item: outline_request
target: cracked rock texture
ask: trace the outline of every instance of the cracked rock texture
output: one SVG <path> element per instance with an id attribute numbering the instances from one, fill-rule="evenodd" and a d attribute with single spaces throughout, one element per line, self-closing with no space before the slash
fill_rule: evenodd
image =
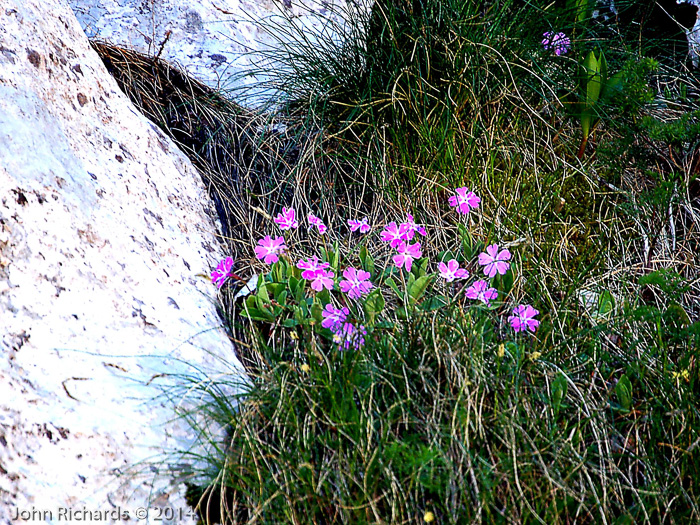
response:
<path id="1" fill-rule="evenodd" d="M 188 0 L 68 0 L 88 36 L 150 55 L 157 55 L 177 65 L 199 80 L 216 89 L 237 88 L 245 82 L 231 78 L 248 68 L 252 58 L 250 52 L 266 48 L 274 42 L 258 22 L 272 18 L 283 26 L 291 20 L 300 27 L 308 28 L 307 37 L 330 27 L 323 19 L 336 12 L 330 5 L 341 5 L 342 0 L 211 0 L 195 2 Z"/>
<path id="2" fill-rule="evenodd" d="M 162 472 L 174 462 L 173 455 L 158 463 L 164 450 L 188 448 L 193 433 L 176 415 L 172 402 L 188 402 L 166 397 L 163 388 L 178 381 L 172 374 L 229 373 L 244 376 L 215 310 L 215 287 L 204 278 L 223 255 L 217 240 L 213 211 L 201 179 L 186 157 L 156 127 L 139 114 L 106 71 L 65 0 L 0 0 L 0 523 L 7 523 L 17 510 L 44 510 L 56 513 L 59 506 L 105 511 L 118 507 L 131 512 L 144 505 L 185 508 L 181 487 Z"/>

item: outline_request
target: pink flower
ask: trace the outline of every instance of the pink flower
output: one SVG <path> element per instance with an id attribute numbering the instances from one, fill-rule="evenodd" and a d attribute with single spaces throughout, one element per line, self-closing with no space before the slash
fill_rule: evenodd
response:
<path id="1" fill-rule="evenodd" d="M 347 221 L 351 231 L 354 232 L 359 230 L 360 233 L 364 234 L 370 231 L 371 227 L 366 217 L 361 220 L 362 221 L 352 219 Z"/>
<path id="2" fill-rule="evenodd" d="M 455 189 L 457 194 L 450 197 L 448 201 L 450 206 L 457 207 L 460 214 L 467 214 L 470 212 L 470 208 L 476 209 L 479 205 L 481 200 L 474 192 L 470 191 L 465 187 Z"/>
<path id="3" fill-rule="evenodd" d="M 413 259 L 421 257 L 421 246 L 419 242 L 411 245 L 407 244 L 405 241 L 401 241 L 397 248 L 398 255 L 393 256 L 393 260 L 397 268 L 401 269 L 401 267 L 405 265 L 406 271 L 410 272 L 411 270 Z"/>
<path id="4" fill-rule="evenodd" d="M 335 333 L 340 328 L 341 328 L 346 319 L 349 314 L 349 309 L 346 307 L 336 309 L 329 303 L 322 312 L 323 319 L 322 323 L 322 327 L 329 329 Z"/>
<path id="5" fill-rule="evenodd" d="M 509 316 L 508 321 L 516 332 L 529 330 L 535 332 L 540 323 L 539 321 L 534 319 L 535 316 L 539 315 L 539 311 L 528 305 L 523 305 L 521 304 L 514 309 L 512 316 Z"/>
<path id="6" fill-rule="evenodd" d="M 556 33 L 549 31 L 543 34 L 544 38 L 542 41 L 543 46 L 545 50 L 554 50 L 555 54 L 559 56 L 568 52 L 571 46 L 571 41 L 563 32 Z"/>
<path id="7" fill-rule="evenodd" d="M 450 282 L 454 281 L 456 279 L 461 279 L 465 278 L 469 276 L 469 272 L 465 269 L 460 269 L 458 261 L 452 258 L 446 265 L 443 261 L 438 264 L 438 268 L 442 277 L 447 281 Z"/>
<path id="8" fill-rule="evenodd" d="M 265 264 L 271 264 L 279 260 L 278 254 L 282 254 L 287 248 L 283 237 L 278 237 L 273 240 L 269 235 L 258 241 L 258 246 L 255 247 L 256 258 L 264 260 Z"/>
<path id="9" fill-rule="evenodd" d="M 227 257 L 218 263 L 217 267 L 211 274 L 211 278 L 213 283 L 220 289 L 223 285 L 226 280 L 230 275 L 233 265 L 233 261 L 232 257 Z"/>
<path id="10" fill-rule="evenodd" d="M 318 230 L 319 230 L 319 234 L 323 234 L 326 232 L 327 228 L 326 226 L 321 219 L 310 213 L 308 216 L 308 221 L 311 226 L 317 226 Z"/>
<path id="11" fill-rule="evenodd" d="M 399 229 L 400 231 L 406 229 L 401 239 L 407 241 L 412 240 L 416 232 L 423 236 L 427 236 L 424 227 L 415 223 L 411 214 L 407 214 L 407 221 L 401 224 Z"/>
<path id="12" fill-rule="evenodd" d="M 495 288 L 490 288 L 488 282 L 484 280 L 480 280 L 473 283 L 465 292 L 466 297 L 472 299 L 479 300 L 488 306 L 490 306 L 490 300 L 496 300 L 499 294 Z"/>
<path id="13" fill-rule="evenodd" d="M 366 294 L 373 288 L 373 284 L 367 280 L 371 277 L 370 273 L 362 270 L 358 270 L 353 267 L 349 267 L 344 270 L 343 274 L 344 280 L 340 281 L 340 288 L 342 292 L 347 293 L 350 298 L 357 299 Z"/>
<path id="14" fill-rule="evenodd" d="M 389 242 L 392 248 L 396 248 L 404 239 L 407 230 L 407 226 L 403 224 L 399 227 L 396 222 L 391 221 L 385 228 L 381 233 L 381 237 L 385 242 Z"/>
<path id="15" fill-rule="evenodd" d="M 347 350 L 351 348 L 358 349 L 365 344 L 364 336 L 367 335 L 367 331 L 363 325 L 356 327 L 351 323 L 347 322 L 340 326 L 335 333 L 333 340 L 338 345 L 340 350 Z"/>
<path id="16" fill-rule="evenodd" d="M 295 210 L 292 208 L 287 209 L 286 207 L 283 207 L 283 211 L 273 219 L 279 225 L 281 230 L 294 229 L 298 228 L 298 222 L 295 218 Z"/>
<path id="17" fill-rule="evenodd" d="M 318 292 L 322 291 L 324 287 L 325 288 L 332 291 L 334 284 L 334 273 L 330 271 L 322 270 L 318 270 L 311 283 L 311 288 Z"/>
<path id="18" fill-rule="evenodd" d="M 480 265 L 484 266 L 484 274 L 490 278 L 495 276 L 497 272 L 503 276 L 508 270 L 511 264 L 505 261 L 511 260 L 511 253 L 506 249 L 499 252 L 497 243 L 486 247 L 486 253 L 481 253 L 478 258 L 478 261 Z"/>
<path id="19" fill-rule="evenodd" d="M 319 271 L 322 271 L 330 266 L 330 264 L 326 262 L 320 262 L 316 256 L 313 256 L 306 261 L 300 259 L 297 264 L 297 267 L 305 271 L 301 273 L 302 278 L 309 280 L 310 279 L 314 279 Z"/>

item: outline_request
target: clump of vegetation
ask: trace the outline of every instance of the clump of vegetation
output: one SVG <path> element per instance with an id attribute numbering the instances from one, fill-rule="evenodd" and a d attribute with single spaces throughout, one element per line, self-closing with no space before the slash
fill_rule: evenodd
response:
<path id="1" fill-rule="evenodd" d="M 635 8 L 619 3 L 619 20 L 594 17 L 593 2 L 544 3 L 383 0 L 363 9 L 354 3 L 326 17 L 332 32 L 313 35 L 290 20 L 271 19 L 262 26 L 281 43 L 261 54 L 261 71 L 277 94 L 273 105 L 237 118 L 232 110 L 221 120 L 235 150 L 221 167 L 200 152 L 214 191 L 231 203 L 226 242 L 232 255 L 211 276 L 221 290 L 224 317 L 251 378 L 242 385 L 225 378 L 192 387 L 207 394 L 192 418 L 211 448 L 206 468 L 193 474 L 189 496 L 204 521 L 235 523 L 531 523 L 674 523 L 700 520 L 700 410 L 698 360 L 700 356 L 700 205 L 698 122 L 700 82 L 673 63 L 639 26 L 623 22 Z M 260 277 L 249 295 L 241 297 L 239 283 L 255 273 Z M 214 423 L 228 432 L 225 442 L 204 430 Z M 220 132 L 210 126 L 211 143 L 219 144 Z M 327 320 L 340 311 L 344 317 L 339 326 Z M 233 384 L 241 395 L 222 395 Z M 361 222 L 375 230 L 360 233 Z"/>

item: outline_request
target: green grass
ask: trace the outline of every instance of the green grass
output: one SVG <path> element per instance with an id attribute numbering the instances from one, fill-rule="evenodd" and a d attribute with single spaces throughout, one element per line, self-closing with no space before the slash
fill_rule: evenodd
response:
<path id="1" fill-rule="evenodd" d="M 546 2 L 521 7 L 509 2 L 431 2 L 388 0 L 366 12 L 352 7 L 340 13 L 349 24 L 334 28 L 349 37 L 344 45 L 323 35 L 315 39 L 276 18 L 263 22 L 263 28 L 280 37 L 280 46 L 262 52 L 261 67 L 275 65 L 269 85 L 281 90 L 273 105 L 256 114 L 198 98 L 177 102 L 181 117 L 199 106 L 214 114 L 188 130 L 196 143 L 187 150 L 205 170 L 213 192 L 225 210 L 225 241 L 242 276 L 271 271 L 254 258 L 253 248 L 260 237 L 279 233 L 271 218 L 285 206 L 295 207 L 303 227 L 286 235 L 290 264 L 276 266 L 266 281 L 271 300 L 234 300 L 236 286 L 223 288 L 221 309 L 251 379 L 235 399 L 210 383 L 193 385 L 205 401 L 189 416 L 210 447 L 206 470 L 193 474 L 189 495 L 204 521 L 238 523 L 417 523 L 432 512 L 436 523 L 692 523 L 700 520 L 700 429 L 698 361 L 700 357 L 700 156 L 697 139 L 700 82 L 689 72 L 669 67 L 670 57 L 644 55 L 664 48 L 634 25 L 616 31 L 595 21 L 574 22 L 572 12 Z M 340 352 L 314 319 L 314 305 L 329 299 L 294 298 L 299 282 L 290 268 L 301 256 L 341 254 L 336 270 L 361 263 L 359 237 L 347 231 L 346 219 L 368 216 L 376 230 L 362 242 L 371 257 L 386 305 L 380 312 L 352 310 L 371 329 L 362 348 Z M 422 243 L 431 273 L 447 251 L 477 276 L 476 256 L 487 244 L 507 245 L 513 254 L 512 284 L 496 280 L 502 299 L 490 310 L 464 299 L 461 289 L 431 281 L 424 296 L 412 303 L 388 285 L 392 251 L 376 237 L 388 221 L 402 221 L 408 211 L 429 231 Z M 581 161 L 577 157 L 582 131 L 561 102 L 576 89 L 576 58 L 604 46 L 610 71 L 626 70 L 624 95 L 605 105 Z M 514 334 L 506 320 L 514 305 L 529 302 L 542 313 L 536 334 Z M 480 209 L 465 219 L 449 209 L 447 199 L 456 187 L 467 186 L 482 198 Z M 560 58 L 541 49 L 541 34 L 560 29 L 573 37 L 574 50 Z M 323 240 L 305 230 L 309 211 L 323 218 L 330 230 Z M 274 313 L 270 321 L 252 321 L 244 315 L 256 308 Z M 185 144 L 189 139 L 165 118 L 159 124 Z M 443 295 L 447 304 L 437 307 L 427 299 Z M 226 428 L 226 440 L 205 429 Z M 392 275 L 403 289 L 406 273 Z M 273 131 L 271 123 L 284 123 L 284 131 Z"/>

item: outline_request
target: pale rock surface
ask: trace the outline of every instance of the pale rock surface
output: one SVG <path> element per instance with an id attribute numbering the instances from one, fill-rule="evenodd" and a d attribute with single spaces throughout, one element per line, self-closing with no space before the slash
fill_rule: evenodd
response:
<path id="1" fill-rule="evenodd" d="M 677 3 L 687 3 L 698 8 L 696 15 L 696 21 L 693 27 L 685 32 L 689 46 L 689 57 L 694 67 L 697 68 L 700 64 L 700 0 L 677 0 Z"/>
<path id="2" fill-rule="evenodd" d="M 185 459 L 169 457 L 162 463 L 153 463 L 165 449 L 182 449 L 192 445 L 193 433 L 176 415 L 171 402 L 158 397 L 164 385 L 178 382 L 171 374 L 245 376 L 215 311 L 215 287 L 204 278 L 222 256 L 209 198 L 197 172 L 174 144 L 134 109 L 101 63 L 65 0 L 0 0 L 0 523 L 8 523 L 17 511 L 51 511 L 57 523 L 59 507 L 97 511 L 120 510 L 130 512 L 134 524 L 136 508 L 149 505 L 186 510 L 181 486 L 156 472 Z"/>
<path id="3" fill-rule="evenodd" d="M 305 39 L 330 31 L 337 33 L 342 26 L 328 21 L 340 22 L 338 6 L 342 9 L 343 0 L 205 0 L 194 2 L 190 0 L 68 0 L 76 15 L 89 37 L 134 50 L 150 56 L 155 55 L 177 65 L 195 78 L 216 89 L 234 89 L 247 83 L 245 79 L 235 80 L 236 76 L 250 69 L 251 60 L 257 60 L 250 52 L 276 46 L 277 38 L 271 38 L 261 22 L 273 20 L 282 30 L 283 35 L 291 23 L 302 29 Z M 246 79 L 251 82 L 266 79 L 257 77 Z"/>

